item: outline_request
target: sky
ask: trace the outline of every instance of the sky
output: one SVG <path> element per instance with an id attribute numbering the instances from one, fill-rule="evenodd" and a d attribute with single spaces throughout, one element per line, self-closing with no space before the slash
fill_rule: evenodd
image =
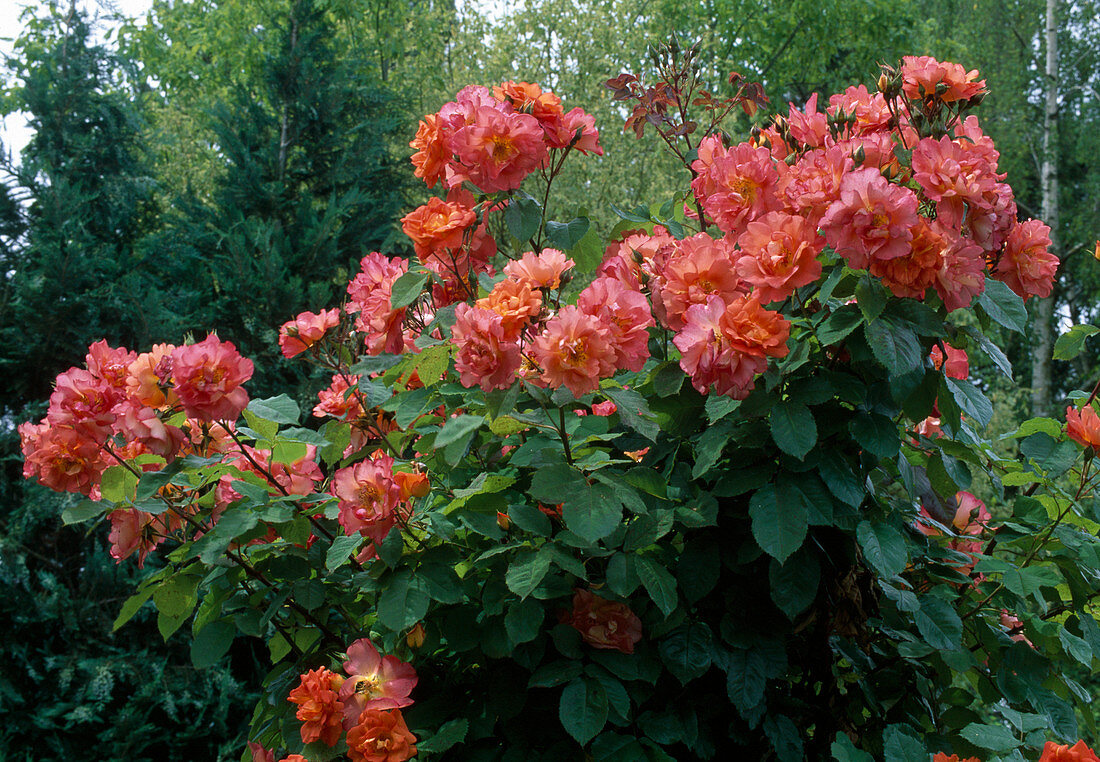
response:
<path id="1" fill-rule="evenodd" d="M 20 0 L 0 0 L 0 58 L 5 59 L 12 54 L 14 40 L 19 36 L 22 28 L 20 16 L 27 6 L 35 7 L 43 3 Z M 131 17 L 141 17 L 147 13 L 152 4 L 152 0 L 77 0 L 77 5 L 93 16 L 105 16 L 119 13 Z M 14 157 L 18 155 L 29 140 L 32 134 L 27 125 L 26 117 L 21 113 L 14 113 L 0 121 L 0 140 L 3 144 L 5 151 L 10 151 Z M 1 80 L 6 75 L 0 75 Z"/>

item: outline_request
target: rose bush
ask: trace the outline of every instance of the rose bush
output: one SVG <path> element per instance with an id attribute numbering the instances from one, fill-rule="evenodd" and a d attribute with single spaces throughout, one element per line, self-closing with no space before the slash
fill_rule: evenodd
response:
<path id="1" fill-rule="evenodd" d="M 993 407 L 969 367 L 1012 375 L 996 335 L 1026 329 L 1025 298 L 1049 294 L 1056 264 L 1043 223 L 1020 220 L 994 146 L 971 113 L 986 91 L 976 72 L 921 56 L 884 70 L 876 93 L 859 86 L 781 115 L 734 144 L 719 129 L 735 107 L 753 115 L 765 101 L 759 87 L 732 76 L 735 95 L 723 101 L 697 88 L 692 55 L 671 45 L 655 56 L 659 80 L 649 87 L 630 74 L 608 82 L 616 98 L 633 103 L 628 129 L 654 128 L 690 171 L 691 188 L 662 203 L 616 212 L 623 221 L 602 237 L 587 218 L 547 219 L 554 178 L 572 155 L 602 153 L 593 119 L 531 83 L 467 88 L 422 123 L 412 144 L 415 175 L 446 190 L 403 219 L 417 259 L 363 256 L 344 305 L 294 317 L 279 332 L 283 353 L 317 363 L 333 374 L 312 412 L 325 423 L 309 428 L 289 396 L 248 401 L 251 363 L 218 338 L 140 353 L 93 344 L 85 368 L 61 374 L 44 422 L 21 425 L 27 477 L 88 496 L 64 521 L 109 521 L 115 558 L 161 556 L 163 565 L 121 609 L 118 628 L 151 599 L 166 639 L 190 620 L 192 657 L 199 667 L 221 658 L 235 636 L 264 638 L 272 660 L 245 759 L 460 760 L 881 759 L 1090 759 L 1074 707 L 1093 731 L 1089 693 L 1060 666 L 1074 661 L 1091 671 L 1100 641 L 1092 606 L 1100 574 L 1094 493 L 1095 392 L 1081 394 L 1063 422 L 1035 418 L 993 441 L 987 433 Z M 1058 343 L 1062 357 L 1080 350 L 1093 329 L 1079 327 Z"/>

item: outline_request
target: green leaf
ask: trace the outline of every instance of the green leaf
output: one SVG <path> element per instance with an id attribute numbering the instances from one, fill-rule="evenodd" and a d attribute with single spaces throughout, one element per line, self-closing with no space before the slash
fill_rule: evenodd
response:
<path id="1" fill-rule="evenodd" d="M 521 242 L 529 241 L 537 232 L 542 219 L 542 209 L 534 199 L 529 198 L 513 198 L 505 211 L 505 222 L 511 235 Z"/>
<path id="2" fill-rule="evenodd" d="M 857 283 L 855 290 L 855 294 L 858 306 L 866 321 L 870 323 L 880 315 L 885 307 L 890 295 L 884 286 L 875 278 L 865 274 Z"/>
<path id="3" fill-rule="evenodd" d="M 152 595 L 154 603 L 160 613 L 173 618 L 189 614 L 194 607 L 197 601 L 196 593 L 199 577 L 188 574 L 176 574 L 157 587 Z"/>
<path id="4" fill-rule="evenodd" d="M 816 443 L 818 434 L 814 418 L 809 408 L 800 402 L 793 400 L 786 400 L 773 407 L 769 415 L 770 430 L 774 441 L 781 450 L 801 460 L 807 455 Z"/>
<path id="5" fill-rule="evenodd" d="M 326 570 L 331 573 L 335 571 L 348 561 L 351 556 L 357 549 L 364 539 L 360 534 L 353 535 L 341 535 L 334 538 L 326 554 Z"/>
<path id="6" fill-rule="evenodd" d="M 1020 452 L 1025 456 L 1033 461 L 1052 478 L 1060 475 L 1070 468 L 1077 458 L 1079 453 L 1079 447 L 1072 441 L 1057 441 L 1046 433 L 1038 432 L 1025 438 L 1020 444 Z"/>
<path id="7" fill-rule="evenodd" d="M 650 597 L 666 617 L 670 616 L 677 606 L 678 600 L 675 578 L 667 569 L 652 557 L 644 555 L 634 556 L 634 567 L 638 577 Z"/>
<path id="8" fill-rule="evenodd" d="M 960 735 L 968 741 L 981 748 L 996 752 L 1007 752 L 1020 746 L 1023 742 L 1015 737 L 1012 732 L 1003 726 L 998 726 L 975 723 L 971 723 L 960 731 Z"/>
<path id="9" fill-rule="evenodd" d="M 615 214 L 622 219 L 630 222 L 643 223 L 649 223 L 652 221 L 648 215 L 648 212 L 644 207 L 638 207 L 639 210 L 646 211 L 645 216 L 638 211 L 630 211 L 624 210 L 614 204 L 608 204 Z"/>
<path id="10" fill-rule="evenodd" d="M 422 620 L 427 612 L 430 600 L 425 583 L 410 571 L 405 570 L 391 575 L 378 600 L 377 613 L 379 622 L 394 632 L 402 632 Z"/>
<path id="11" fill-rule="evenodd" d="M 116 503 L 122 503 L 129 499 L 133 499 L 138 480 L 138 476 L 122 465 L 116 465 L 108 468 L 103 472 L 100 483 L 100 488 L 103 499 Z"/>
<path id="12" fill-rule="evenodd" d="M 215 665 L 223 658 L 228 651 L 236 634 L 236 626 L 231 620 L 222 619 L 208 624 L 196 633 L 191 643 L 190 654 L 193 665 L 197 669 L 204 669 Z"/>
<path id="13" fill-rule="evenodd" d="M 849 430 L 853 437 L 859 445 L 873 454 L 881 458 L 888 458 L 897 454 L 900 447 L 900 441 L 896 425 L 893 420 L 882 415 L 865 413 L 861 412 L 854 417 L 849 425 Z"/>
<path id="14" fill-rule="evenodd" d="M 580 240 L 570 251 L 571 258 L 575 259 L 577 272 L 585 274 L 594 272 L 602 262 L 604 251 L 603 242 L 595 227 L 590 227 Z"/>
<path id="15" fill-rule="evenodd" d="M 867 560 L 878 573 L 887 579 L 893 578 L 905 568 L 907 561 L 907 555 L 905 537 L 894 527 L 881 523 L 872 523 L 864 519 L 857 527 L 857 538 Z"/>
<path id="16" fill-rule="evenodd" d="M 382 373 L 395 366 L 405 358 L 405 355 L 393 354 L 380 354 L 378 355 L 362 357 L 358 362 L 351 366 L 350 371 L 353 375 L 366 376 L 376 373 Z"/>
<path id="17" fill-rule="evenodd" d="M 912 735 L 907 725 L 895 724 L 887 727 L 883 734 L 885 762 L 928 762 L 930 754 L 919 740 Z"/>
<path id="18" fill-rule="evenodd" d="M 1053 354 L 1053 360 L 1070 360 L 1075 358 L 1083 351 L 1087 338 L 1100 332 L 1100 328 L 1089 325 L 1075 325 L 1066 333 L 1059 336 L 1055 343 Z"/>
<path id="19" fill-rule="evenodd" d="M 417 749 L 419 754 L 439 754 L 448 750 L 465 739 L 468 728 L 468 720 L 463 718 L 447 721 L 437 732 L 429 736 L 424 740 L 417 740 Z"/>
<path id="20" fill-rule="evenodd" d="M 1093 657 L 1093 652 L 1092 648 L 1087 641 L 1068 632 L 1063 625 L 1058 632 L 1059 639 L 1064 651 L 1086 667 L 1091 668 Z"/>
<path id="21" fill-rule="evenodd" d="M 984 292 L 978 296 L 977 301 L 989 317 L 1004 327 L 1021 334 L 1025 333 L 1028 319 L 1026 308 L 1022 299 L 1005 284 L 992 278 L 986 278 Z"/>
<path id="22" fill-rule="evenodd" d="M 550 568 L 551 560 L 551 553 L 541 549 L 537 552 L 529 551 L 523 554 L 518 554 L 509 566 L 505 578 L 508 588 L 522 599 L 531 594 L 538 586 Z"/>
<path id="23" fill-rule="evenodd" d="M 886 317 L 864 325 L 864 332 L 872 353 L 887 371 L 892 379 L 920 368 L 923 361 L 921 346 L 915 332 L 905 324 Z"/>
<path id="24" fill-rule="evenodd" d="M 300 408 L 294 400 L 285 394 L 281 394 L 275 397 L 264 399 L 253 399 L 246 408 L 263 419 L 279 424 L 292 425 L 298 425 L 300 416 Z"/>
<path id="25" fill-rule="evenodd" d="M 846 734 L 842 732 L 838 732 L 830 750 L 833 758 L 837 762 L 874 762 L 874 758 L 869 754 L 856 748 L 854 744 Z"/>
<path id="26" fill-rule="evenodd" d="M 918 630 L 925 641 L 935 649 L 947 651 L 960 649 L 962 634 L 962 622 L 954 608 L 943 599 L 927 594 L 921 600 L 921 605 L 914 617 Z"/>
<path id="27" fill-rule="evenodd" d="M 553 247 L 565 252 L 574 248 L 581 240 L 589 230 L 590 222 L 587 218 L 577 217 L 566 223 L 548 221 L 545 226 L 547 241 Z"/>
<path id="28" fill-rule="evenodd" d="M 603 728 L 607 721 L 609 706 L 606 691 L 600 681 L 590 678 L 575 679 L 564 688 L 559 704 L 559 718 L 567 733 L 583 746 L 592 740 Z"/>
<path id="29" fill-rule="evenodd" d="M 772 600 L 792 621 L 808 607 L 815 600 L 820 580 L 820 566 L 815 556 L 804 549 L 801 549 L 781 564 L 773 558 L 769 567 L 769 579 Z"/>
<path id="30" fill-rule="evenodd" d="M 1010 569 L 1005 572 L 1003 580 L 1006 588 L 1020 597 L 1026 597 L 1035 593 L 1043 587 L 1055 588 L 1065 583 L 1059 572 L 1053 566 L 1029 566 L 1024 568 Z"/>
<path id="31" fill-rule="evenodd" d="M 808 528 L 808 515 L 804 503 L 800 500 L 787 499 L 785 490 L 783 498 L 773 485 L 769 485 L 755 492 L 750 501 L 751 528 L 754 537 L 762 549 L 782 564 L 803 544 Z"/>
<path id="32" fill-rule="evenodd" d="M 143 590 L 140 590 L 132 596 L 126 600 L 112 626 L 112 632 L 116 631 L 130 620 L 145 603 L 149 601 L 153 594 L 155 589 L 154 587 L 149 587 Z"/>
<path id="33" fill-rule="evenodd" d="M 407 306 L 415 301 L 421 294 L 430 277 L 428 272 L 411 270 L 397 278 L 392 284 L 390 302 L 391 310 L 397 310 Z"/>
<path id="34" fill-rule="evenodd" d="M 460 440 L 470 437 L 486 423 L 486 418 L 479 416 L 463 414 L 447 420 L 435 438 L 434 447 L 440 449 Z"/>
<path id="35" fill-rule="evenodd" d="M 837 343 L 846 337 L 856 329 L 864 319 L 859 309 L 854 305 L 845 305 L 831 314 L 821 324 L 816 331 L 817 337 L 822 346 L 829 346 Z"/>
<path id="36" fill-rule="evenodd" d="M 962 331 L 975 340 L 984 353 L 1008 379 L 1013 379 L 1012 366 L 1004 352 L 983 333 L 979 328 L 972 326 L 965 326 Z"/>
<path id="37" fill-rule="evenodd" d="M 692 622 L 677 627 L 659 644 L 658 651 L 663 661 L 673 675 L 684 685 L 694 679 L 703 675 L 711 666 L 711 653 L 713 642 L 713 634 L 709 626 L 701 622 Z"/>
<path id="38" fill-rule="evenodd" d="M 84 522 L 97 517 L 106 511 L 107 506 L 91 500 L 86 499 L 79 502 L 77 505 L 68 507 L 62 512 L 62 521 L 65 526 Z"/>
<path id="39" fill-rule="evenodd" d="M 651 441 L 656 442 L 660 428 L 646 402 L 645 398 L 635 390 L 612 386 L 607 386 L 599 390 L 615 403 L 621 421 L 623 425 Z"/>
<path id="40" fill-rule="evenodd" d="M 804 758 L 803 743 L 797 727 L 791 719 L 783 715 L 770 714 L 764 718 L 763 727 L 765 734 L 774 747 L 777 758 L 782 762 L 803 762 Z"/>
<path id="41" fill-rule="evenodd" d="M 559 499 L 564 500 L 563 515 L 564 523 L 570 531 L 591 542 L 595 542 L 608 536 L 617 529 L 622 520 L 623 512 L 622 504 L 614 490 L 606 484 L 601 483 L 594 485 L 584 485 L 568 495 L 562 494 Z"/>
<path id="42" fill-rule="evenodd" d="M 510 641 L 516 645 L 528 642 L 536 638 L 541 630 L 545 616 L 545 612 L 542 605 L 534 599 L 528 598 L 511 605 L 505 617 L 505 626 Z"/>
<path id="43" fill-rule="evenodd" d="M 956 402 L 962 411 L 976 420 L 982 428 L 987 426 L 992 417 L 993 411 L 992 404 L 988 398 L 969 381 L 945 377 L 946 384 Z"/>
<path id="44" fill-rule="evenodd" d="M 727 693 L 730 700 L 742 715 L 752 710 L 762 702 L 766 688 L 767 666 L 758 652 L 754 650 L 734 649 L 724 657 L 724 666 L 727 676 Z"/>

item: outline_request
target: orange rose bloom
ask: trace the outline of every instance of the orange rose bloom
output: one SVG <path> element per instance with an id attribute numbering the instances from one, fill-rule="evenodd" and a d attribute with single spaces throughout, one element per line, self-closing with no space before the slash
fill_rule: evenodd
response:
<path id="1" fill-rule="evenodd" d="M 640 641 L 642 636 L 642 625 L 640 620 L 626 604 L 605 599 L 585 590 L 576 589 L 573 601 L 573 611 L 562 615 L 562 621 L 579 631 L 583 640 L 590 645 L 600 649 L 617 650 L 627 654 L 634 653 L 634 645 Z"/>
<path id="2" fill-rule="evenodd" d="M 542 296 L 540 291 L 533 289 L 529 281 L 508 278 L 497 283 L 494 287 L 489 296 L 478 300 L 474 306 L 484 309 L 490 310 L 501 316 L 505 339 L 511 341 L 518 340 L 523 329 L 530 319 L 538 316 L 542 306 Z"/>
<path id="3" fill-rule="evenodd" d="M 1068 435 L 1071 439 L 1084 447 L 1100 448 L 1100 418 L 1090 403 L 1082 408 L 1067 407 L 1065 415 Z"/>
<path id="4" fill-rule="evenodd" d="M 1039 762 L 1100 762 L 1100 758 L 1085 744 L 1083 740 L 1079 740 L 1076 744 L 1071 747 L 1064 745 L 1058 745 L 1051 742 L 1046 742 Z"/>
<path id="5" fill-rule="evenodd" d="M 328 746 L 334 746 L 339 740 L 341 734 L 344 704 L 339 699 L 338 692 L 344 681 L 342 677 L 324 667 L 302 674 L 300 685 L 291 691 L 287 700 L 300 705 L 295 716 L 303 722 L 300 732 L 303 743 L 310 743 L 319 739 Z"/>
<path id="6" fill-rule="evenodd" d="M 403 230 L 413 242 L 415 251 L 422 262 L 433 254 L 445 249 L 457 250 L 461 246 L 465 231 L 476 223 L 476 214 L 472 209 L 460 203 L 448 202 L 433 196 L 426 204 L 419 207 L 402 218 Z"/>
<path id="7" fill-rule="evenodd" d="M 415 737 L 409 730 L 399 709 L 383 710 L 365 709 L 359 717 L 357 724 L 347 732 L 348 756 L 352 762 L 404 762 L 416 755 Z"/>
<path id="8" fill-rule="evenodd" d="M 945 752 L 941 752 L 934 755 L 932 762 L 982 762 L 979 758 L 973 757 L 960 760 L 957 754 L 948 756 Z"/>

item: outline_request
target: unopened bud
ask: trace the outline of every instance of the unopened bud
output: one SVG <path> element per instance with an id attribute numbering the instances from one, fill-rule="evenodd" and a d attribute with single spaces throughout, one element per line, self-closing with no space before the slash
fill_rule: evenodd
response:
<path id="1" fill-rule="evenodd" d="M 419 648 L 424 644 L 426 633 L 423 623 L 418 622 L 409 632 L 406 637 L 407 645 L 411 648 Z"/>
<path id="2" fill-rule="evenodd" d="M 889 79 L 884 71 L 879 77 L 877 81 L 877 88 L 881 93 L 885 93 L 889 86 Z"/>
<path id="3" fill-rule="evenodd" d="M 505 513 L 497 512 L 497 523 L 500 528 L 505 531 L 508 531 L 511 525 L 511 520 L 509 516 Z"/>
<path id="4" fill-rule="evenodd" d="M 854 163 L 858 166 L 862 165 L 866 157 L 865 150 L 863 145 L 859 145 L 853 152 L 852 156 Z"/>

